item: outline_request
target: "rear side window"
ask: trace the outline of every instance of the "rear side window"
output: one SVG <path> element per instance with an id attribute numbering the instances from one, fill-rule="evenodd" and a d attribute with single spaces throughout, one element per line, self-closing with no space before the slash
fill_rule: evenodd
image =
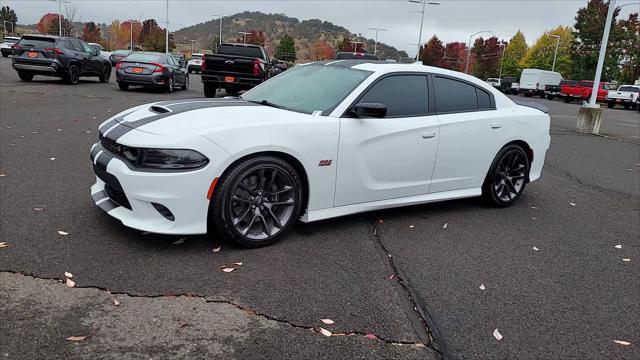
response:
<path id="1" fill-rule="evenodd" d="M 387 106 L 387 117 L 398 117 L 423 116 L 428 113 L 428 96 L 427 77 L 420 75 L 396 75 L 384 78 L 378 82 L 371 88 L 367 92 L 359 101 L 363 103 L 380 103 Z"/>
<path id="2" fill-rule="evenodd" d="M 260 48 L 256 47 L 237 46 L 231 45 L 221 45 L 218 49 L 218 54 L 241 56 L 246 57 L 259 58 L 263 59 L 264 57 Z"/>
<path id="3" fill-rule="evenodd" d="M 26 48 L 35 48 L 39 49 L 50 48 L 54 47 L 55 39 L 51 38 L 44 37 L 24 36 L 18 43 L 21 47 Z"/>
<path id="4" fill-rule="evenodd" d="M 560 84 L 562 86 L 575 86 L 577 85 L 577 81 L 573 80 L 562 80 Z"/>
<path id="5" fill-rule="evenodd" d="M 447 78 L 436 76 L 435 78 L 436 100 L 436 110 L 441 113 L 446 112 L 457 112 L 474 111 L 478 109 L 478 97 L 475 86 L 459 81 Z"/>
<path id="6" fill-rule="evenodd" d="M 492 104 L 491 103 L 491 97 L 489 93 L 479 88 L 476 88 L 478 103 L 478 108 L 481 109 L 489 109 L 493 108 Z"/>

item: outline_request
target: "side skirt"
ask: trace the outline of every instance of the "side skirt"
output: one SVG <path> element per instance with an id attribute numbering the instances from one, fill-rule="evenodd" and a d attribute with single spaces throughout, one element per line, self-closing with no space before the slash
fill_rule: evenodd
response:
<path id="1" fill-rule="evenodd" d="M 308 211 L 299 219 L 303 222 L 311 222 L 352 214 L 378 210 L 397 207 L 415 205 L 450 200 L 480 196 L 482 192 L 481 188 L 467 189 L 448 191 L 422 195 L 384 200 L 343 206 L 326 209 Z"/>

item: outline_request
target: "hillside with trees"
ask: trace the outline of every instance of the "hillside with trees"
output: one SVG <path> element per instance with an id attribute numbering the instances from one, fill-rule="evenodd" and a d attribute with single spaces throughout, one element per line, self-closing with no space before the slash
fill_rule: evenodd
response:
<path id="1" fill-rule="evenodd" d="M 366 38 L 359 34 L 353 34 L 347 29 L 329 22 L 313 19 L 300 21 L 299 19 L 280 14 L 266 14 L 259 12 L 244 12 L 223 18 L 223 42 L 243 40 L 239 32 L 254 32 L 258 34 L 259 42 L 264 45 L 271 54 L 275 54 L 285 36 L 289 36 L 294 40 L 295 56 L 298 60 L 315 60 L 324 59 L 339 51 L 347 51 L 354 46 L 348 42 L 353 41 L 365 42 L 364 48 L 373 53 L 374 40 Z M 174 32 L 176 43 L 188 47 L 191 40 L 196 40 L 196 47 L 203 51 L 206 50 L 210 51 L 217 46 L 220 22 L 219 18 L 210 21 L 184 28 Z M 382 58 L 399 59 L 407 57 L 407 53 L 379 42 L 377 54 Z M 277 54 L 281 57 L 290 57 L 294 54 Z M 247 42 L 252 42 L 254 37 L 247 37 Z M 359 51 L 364 45 L 358 45 Z"/>

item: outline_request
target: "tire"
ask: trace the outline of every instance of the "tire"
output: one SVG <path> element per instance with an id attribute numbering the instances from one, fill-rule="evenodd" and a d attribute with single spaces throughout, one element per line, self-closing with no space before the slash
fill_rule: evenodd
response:
<path id="1" fill-rule="evenodd" d="M 269 245 L 280 239 L 299 218 L 303 202 L 303 191 L 300 176 L 290 164 L 279 158 L 271 156 L 260 156 L 244 160 L 232 166 L 218 181 L 209 207 L 209 225 L 210 233 L 214 234 L 216 229 L 225 238 L 242 247 L 254 248 Z"/>
<path id="2" fill-rule="evenodd" d="M 210 98 L 215 98 L 216 96 L 217 89 L 214 85 L 209 83 L 205 83 L 204 86 L 204 93 L 205 97 Z"/>
<path id="3" fill-rule="evenodd" d="M 571 98 L 569 96 L 565 96 L 564 101 L 565 103 L 569 103 L 571 102 Z"/>
<path id="4" fill-rule="evenodd" d="M 129 84 L 122 82 L 118 82 L 119 89 L 123 91 L 125 91 L 129 90 Z"/>
<path id="5" fill-rule="evenodd" d="M 630 108 L 630 104 L 624 104 L 623 106 L 625 110 L 629 110 Z"/>
<path id="6" fill-rule="evenodd" d="M 165 92 L 170 93 L 172 93 L 174 89 L 174 81 L 173 76 L 170 76 L 169 79 L 169 81 L 166 87 L 165 88 Z"/>
<path id="7" fill-rule="evenodd" d="M 80 75 L 80 71 L 76 65 L 73 64 L 68 67 L 67 72 L 65 79 L 67 83 L 73 85 L 77 85 L 79 82 Z"/>
<path id="8" fill-rule="evenodd" d="M 530 167 L 529 160 L 524 150 L 519 145 L 511 144 L 503 148 L 496 156 L 487 174 L 482 187 L 482 197 L 485 202 L 496 207 L 506 207 L 510 206 L 518 200 L 523 192 L 528 179 Z"/>
<path id="9" fill-rule="evenodd" d="M 556 97 L 552 95 L 548 95 L 546 96 L 548 100 L 552 100 Z"/>
<path id="10" fill-rule="evenodd" d="M 6 53 L 2 53 L 2 57 L 7 58 L 8 56 L 8 54 Z"/>
<path id="11" fill-rule="evenodd" d="M 32 73 L 27 72 L 23 71 L 18 71 L 18 75 L 21 80 L 26 82 L 30 82 L 33 80 L 34 74 Z"/>
<path id="12" fill-rule="evenodd" d="M 182 90 L 187 90 L 189 86 L 189 76 L 186 76 L 185 81 L 185 82 L 181 87 Z"/>
<path id="13" fill-rule="evenodd" d="M 99 76 L 99 81 L 102 83 L 107 83 L 110 81 L 111 73 L 111 67 L 110 67 L 106 65 L 104 66 L 103 66 L 101 74 Z"/>
<path id="14" fill-rule="evenodd" d="M 530 93 L 524 93 L 524 96 L 526 97 L 530 97 L 533 95 Z"/>
<path id="15" fill-rule="evenodd" d="M 608 102 L 607 105 L 608 108 L 614 108 L 615 104 L 616 103 L 610 102 Z"/>

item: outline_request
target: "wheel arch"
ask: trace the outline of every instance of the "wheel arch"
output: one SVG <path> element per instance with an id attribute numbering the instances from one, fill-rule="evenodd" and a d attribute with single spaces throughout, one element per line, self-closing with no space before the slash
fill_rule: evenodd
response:
<path id="1" fill-rule="evenodd" d="M 307 208 L 309 199 L 310 189 L 309 178 L 306 170 L 301 161 L 292 155 L 281 151 L 268 150 L 264 151 L 260 151 L 247 154 L 235 160 L 227 165 L 219 178 L 225 177 L 229 170 L 239 163 L 248 159 L 261 156 L 271 156 L 279 158 L 289 163 L 296 171 L 300 177 L 303 189 L 303 200 L 301 208 L 303 212 L 301 215 L 303 215 Z M 210 221 L 210 217 L 212 212 L 210 201 L 207 217 L 207 227 L 209 227 Z M 213 192 L 217 191 L 214 187 Z"/>

